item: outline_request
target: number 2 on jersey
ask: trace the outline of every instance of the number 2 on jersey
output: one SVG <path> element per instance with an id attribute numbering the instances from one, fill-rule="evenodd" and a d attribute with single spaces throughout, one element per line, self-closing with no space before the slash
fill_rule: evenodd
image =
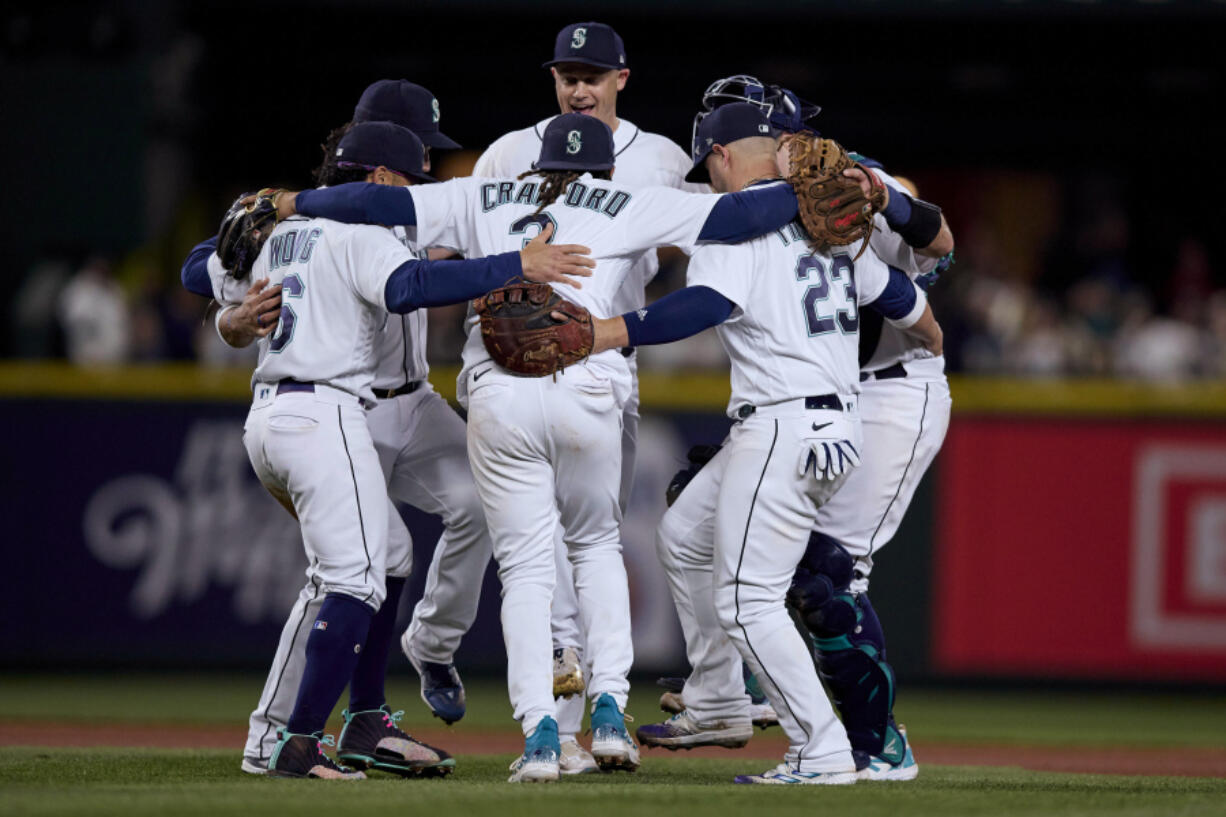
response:
<path id="1" fill-rule="evenodd" d="M 547 239 L 546 243 L 552 243 L 557 234 L 557 223 L 549 213 L 535 213 L 523 217 L 512 223 L 509 231 L 511 235 L 525 235 L 522 246 L 526 247 L 534 237 L 546 229 L 549 224 L 554 224 L 553 234 Z M 536 225 L 536 231 L 529 234 L 529 227 Z"/>
<path id="2" fill-rule="evenodd" d="M 803 295 L 803 308 L 809 336 L 819 336 L 835 331 L 836 327 L 844 334 L 852 334 L 858 331 L 859 321 L 853 262 L 846 255 L 833 256 L 828 269 L 821 259 L 810 254 L 798 257 L 795 272 L 797 281 L 814 280 Z M 832 293 L 838 283 L 842 283 L 841 292 L 834 292 L 834 304 L 829 304 Z"/>
<path id="3" fill-rule="evenodd" d="M 298 274 L 289 274 L 282 280 L 282 306 L 280 312 L 278 325 L 270 340 L 270 351 L 274 353 L 280 352 L 292 341 L 297 316 L 291 305 L 287 302 L 287 298 L 301 298 L 306 288 Z"/>

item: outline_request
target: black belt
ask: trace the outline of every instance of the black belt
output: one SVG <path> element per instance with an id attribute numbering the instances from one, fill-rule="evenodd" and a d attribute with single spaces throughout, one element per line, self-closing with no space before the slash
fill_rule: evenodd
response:
<path id="1" fill-rule="evenodd" d="M 277 393 L 278 395 L 290 392 L 315 392 L 315 384 L 311 382 L 305 382 L 292 379 L 283 379 L 277 383 Z"/>
<path id="2" fill-rule="evenodd" d="M 902 363 L 895 364 L 872 372 L 864 371 L 860 372 L 860 381 L 863 382 L 871 379 L 884 380 L 888 379 L 905 378 L 908 374 Z"/>
<path id="3" fill-rule="evenodd" d="M 394 389 L 373 389 L 375 397 L 379 399 L 389 399 L 406 394 L 412 393 L 419 389 L 426 382 L 423 380 L 407 382 L 399 387 Z"/>
<path id="4" fill-rule="evenodd" d="M 835 393 L 825 395 L 809 396 L 804 398 L 805 410 L 843 410 L 843 403 Z M 740 407 L 737 412 L 738 416 L 743 419 L 751 415 L 757 410 L 756 406 L 746 404 Z"/>
<path id="5" fill-rule="evenodd" d="M 630 358 L 634 353 L 636 347 L 630 346 L 619 348 L 619 351 L 624 358 Z"/>

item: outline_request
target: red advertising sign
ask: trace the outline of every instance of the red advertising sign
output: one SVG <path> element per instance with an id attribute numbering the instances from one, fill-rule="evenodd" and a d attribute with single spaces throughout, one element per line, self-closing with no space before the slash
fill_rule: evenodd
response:
<path id="1" fill-rule="evenodd" d="M 934 663 L 941 672 L 972 675 L 1014 675 L 1075 678 L 1226 680 L 1226 424 L 1203 422 L 955 418 L 941 456 L 934 572 Z"/>

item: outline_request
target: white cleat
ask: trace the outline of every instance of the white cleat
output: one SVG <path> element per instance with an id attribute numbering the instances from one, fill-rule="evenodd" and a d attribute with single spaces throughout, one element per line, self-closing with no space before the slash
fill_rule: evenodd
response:
<path id="1" fill-rule="evenodd" d="M 751 702 L 750 709 L 750 714 L 753 725 L 761 729 L 765 729 L 774 726 L 778 726 L 779 722 L 778 716 L 772 705 L 768 702 L 757 704 Z"/>
<path id="2" fill-rule="evenodd" d="M 638 741 L 645 746 L 666 748 L 670 750 L 687 749 L 704 746 L 717 746 L 731 749 L 745 746 L 753 736 L 753 726 L 749 721 L 717 720 L 701 722 L 694 719 L 686 709 L 661 723 L 644 725 L 635 731 Z"/>
<path id="3" fill-rule="evenodd" d="M 598 773 L 600 769 L 593 755 L 581 746 L 575 738 L 561 741 L 561 748 L 559 762 L 560 773 L 564 775 L 572 775 Z"/>
<path id="4" fill-rule="evenodd" d="M 856 771 L 802 772 L 794 770 L 785 762 L 774 768 L 758 775 L 737 775 L 734 779 L 734 783 L 741 784 L 796 785 L 849 785 L 856 783 L 857 775 Z"/>
<path id="5" fill-rule="evenodd" d="M 267 760 L 262 759 L 249 756 L 244 756 L 240 766 L 242 772 L 254 775 L 268 775 L 268 770 Z"/>

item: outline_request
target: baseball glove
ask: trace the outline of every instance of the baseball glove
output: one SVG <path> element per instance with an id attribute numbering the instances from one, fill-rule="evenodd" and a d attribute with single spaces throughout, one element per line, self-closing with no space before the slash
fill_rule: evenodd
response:
<path id="1" fill-rule="evenodd" d="M 789 170 L 788 179 L 797 195 L 800 218 L 817 249 L 824 252 L 835 246 L 845 246 L 862 239 L 864 243 L 856 257 L 863 253 L 873 229 L 873 216 L 885 206 L 885 189 L 879 179 L 864 166 L 852 160 L 840 144 L 812 133 L 796 133 L 789 141 Z M 857 180 L 843 176 L 843 170 L 857 168 L 864 172 L 873 185 L 870 195 L 866 198 Z"/>
<path id="2" fill-rule="evenodd" d="M 243 194 L 231 206 L 223 218 L 220 227 L 216 252 L 223 266 L 229 274 L 238 279 L 246 278 L 265 241 L 277 223 L 275 198 L 278 191 L 266 188 L 255 194 Z M 255 199 L 249 203 L 243 203 L 253 195 Z"/>
<path id="3" fill-rule="evenodd" d="M 687 454 L 688 466 L 678 471 L 673 477 L 666 489 L 666 504 L 671 507 L 684 489 L 703 467 L 708 462 L 718 453 L 722 445 L 700 445 L 692 446 Z"/>
<path id="4" fill-rule="evenodd" d="M 547 284 L 518 281 L 492 291 L 473 301 L 473 307 L 480 320 L 483 342 L 493 361 L 511 371 L 528 376 L 541 377 L 564 370 L 566 366 L 582 361 L 591 354 L 594 341 L 593 319 L 586 308 L 562 298 Z M 559 319 L 553 316 L 555 312 L 565 317 Z"/>

